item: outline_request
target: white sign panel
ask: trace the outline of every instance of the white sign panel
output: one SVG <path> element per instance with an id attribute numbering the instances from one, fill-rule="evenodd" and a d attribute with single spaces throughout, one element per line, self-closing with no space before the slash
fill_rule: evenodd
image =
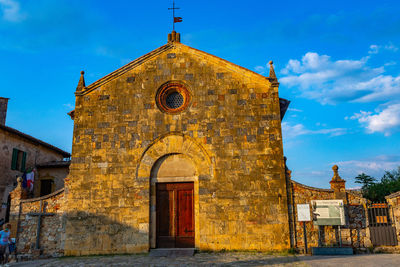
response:
<path id="1" fill-rule="evenodd" d="M 314 223 L 317 225 L 345 225 L 345 218 L 343 200 L 312 200 L 311 203 L 313 209 Z"/>
<path id="2" fill-rule="evenodd" d="M 297 214 L 298 220 L 299 222 L 304 221 L 311 221 L 310 210 L 310 205 L 308 204 L 297 204 Z"/>

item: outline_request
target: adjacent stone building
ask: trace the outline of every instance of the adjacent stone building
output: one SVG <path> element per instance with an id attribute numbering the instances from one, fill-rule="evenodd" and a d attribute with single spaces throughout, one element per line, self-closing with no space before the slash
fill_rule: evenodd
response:
<path id="1" fill-rule="evenodd" d="M 217 57 L 182 44 L 178 33 L 172 32 L 169 36 L 167 44 L 137 59 L 86 87 L 82 73 L 76 92 L 76 108 L 72 114 L 74 118 L 74 133 L 70 174 L 65 181 L 66 217 L 65 255 L 145 252 L 152 248 L 177 247 L 191 247 L 203 250 L 256 250 L 263 251 L 289 249 L 288 206 L 282 144 L 281 123 L 281 106 L 287 106 L 287 100 L 279 99 L 278 84 L 272 65 L 270 77 L 265 77 Z"/>
<path id="2" fill-rule="evenodd" d="M 64 158 L 71 157 L 69 153 L 47 143 L 5 125 L 7 110 L 8 98 L 1 98 L 0 99 L 0 183 L 0 198 L 2 202 L 0 215 L 0 219 L 7 220 L 7 211 L 9 208 L 9 193 L 13 190 L 16 185 L 17 177 L 22 175 L 27 169 L 34 169 L 37 164 L 52 161 L 63 161 Z M 62 183 L 67 174 L 67 172 L 61 179 Z M 36 182 L 37 186 L 40 186 L 40 182 Z M 39 177 L 36 171 L 36 180 Z M 68 173 L 68 168 L 66 170 Z"/>
<path id="3" fill-rule="evenodd" d="M 34 185 L 34 197 L 41 197 L 47 195 L 64 188 L 64 179 L 68 176 L 69 172 L 70 160 L 63 160 L 59 161 L 52 161 L 36 164 L 36 166 L 38 177 Z"/>

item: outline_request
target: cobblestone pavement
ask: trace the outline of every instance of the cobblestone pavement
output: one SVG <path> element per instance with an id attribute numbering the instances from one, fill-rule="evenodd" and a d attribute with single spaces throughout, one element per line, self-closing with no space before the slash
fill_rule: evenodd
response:
<path id="1" fill-rule="evenodd" d="M 150 266 L 154 267 L 171 266 L 305 266 L 344 267 L 349 266 L 353 267 L 360 266 L 372 267 L 381 266 L 400 266 L 400 254 L 375 254 L 347 256 L 276 256 L 259 253 L 199 253 L 192 257 L 179 257 L 175 258 L 157 257 L 151 257 L 146 254 L 137 255 L 115 256 L 67 257 L 63 258 L 40 260 L 26 262 L 10 263 L 9 266 L 50 267 L 62 267 L 66 266 L 87 267 L 110 266 Z"/>

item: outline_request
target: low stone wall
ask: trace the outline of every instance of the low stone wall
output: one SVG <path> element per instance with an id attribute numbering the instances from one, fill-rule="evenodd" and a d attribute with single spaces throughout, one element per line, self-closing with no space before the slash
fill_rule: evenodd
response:
<path id="1" fill-rule="evenodd" d="M 386 199 L 391 208 L 390 210 L 391 216 L 393 219 L 395 228 L 396 226 L 396 231 L 398 243 L 398 247 L 400 247 L 400 191 L 399 191 L 387 196 L 386 195 Z"/>
<path id="2" fill-rule="evenodd" d="M 23 199 L 24 195 L 20 183 L 12 193 L 12 200 L 10 214 L 10 222 L 12 225 L 12 237 L 16 237 L 17 249 L 17 253 L 18 257 L 27 259 L 41 257 L 58 257 L 64 255 L 65 225 L 63 218 L 64 188 L 51 194 L 39 198 L 29 199 Z M 39 233 L 39 250 L 36 246 L 39 217 L 38 213 L 44 213 L 40 220 Z"/>
<path id="3" fill-rule="evenodd" d="M 371 246 L 368 228 L 366 207 L 367 201 L 358 191 L 349 190 L 345 190 L 344 185 L 344 180 L 337 181 L 342 185 L 342 189 L 335 184 L 330 186 L 335 189 L 323 189 L 307 186 L 291 180 L 290 182 L 291 192 L 289 215 L 291 219 L 291 230 L 293 246 L 301 251 L 304 251 L 304 239 L 303 222 L 298 222 L 297 217 L 297 204 L 311 204 L 311 200 L 320 200 L 343 199 L 345 205 L 346 225 L 340 227 L 340 233 L 337 226 L 320 226 L 320 232 L 321 240 L 323 246 L 337 246 L 339 241 L 339 234 L 341 234 L 342 246 L 350 246 L 356 249 L 363 250 Z M 305 222 L 306 226 L 308 248 L 318 246 L 318 227 L 312 222 Z"/>
<path id="4" fill-rule="evenodd" d="M 307 186 L 291 180 L 288 175 L 288 205 L 292 247 L 304 251 L 304 240 L 302 223 L 297 221 L 297 204 L 310 204 L 312 200 L 342 199 L 345 203 L 346 225 L 342 226 L 340 232 L 336 226 L 327 226 L 318 228 L 313 222 L 306 222 L 308 248 L 318 246 L 318 237 L 320 232 L 323 245 L 328 246 L 337 246 L 340 234 L 343 246 L 349 246 L 357 249 L 364 250 L 371 246 L 369 235 L 366 208 L 367 202 L 358 191 L 344 189 L 345 181 L 338 176 L 331 181 L 331 189 L 323 189 Z M 55 257 L 64 255 L 65 229 L 64 188 L 44 197 L 32 199 L 25 199 L 27 194 L 21 187 L 21 179 L 19 179 L 17 188 L 11 192 L 11 203 L 10 220 L 12 224 L 12 237 L 17 237 L 17 252 L 20 258 L 45 257 Z M 394 208 L 397 229 L 400 229 L 400 193 L 387 201 L 397 204 L 391 204 Z M 38 213 L 46 213 L 47 215 L 42 217 L 40 227 L 39 249 L 36 248 L 38 221 Z M 98 242 L 95 240 L 89 240 L 86 242 Z"/>

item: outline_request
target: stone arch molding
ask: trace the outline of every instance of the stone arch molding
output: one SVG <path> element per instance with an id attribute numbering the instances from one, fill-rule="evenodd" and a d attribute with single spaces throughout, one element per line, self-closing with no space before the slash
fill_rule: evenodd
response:
<path id="1" fill-rule="evenodd" d="M 150 179 L 152 168 L 158 159 L 169 154 L 182 154 L 189 158 L 194 164 L 196 168 L 196 176 L 198 176 L 199 180 L 208 180 L 214 178 L 214 170 L 212 161 L 205 149 L 191 137 L 180 133 L 170 133 L 160 137 L 153 141 L 143 153 L 140 159 L 137 170 L 136 179 Z"/>

